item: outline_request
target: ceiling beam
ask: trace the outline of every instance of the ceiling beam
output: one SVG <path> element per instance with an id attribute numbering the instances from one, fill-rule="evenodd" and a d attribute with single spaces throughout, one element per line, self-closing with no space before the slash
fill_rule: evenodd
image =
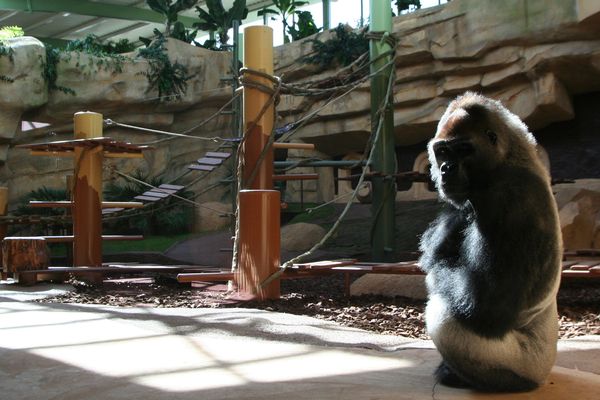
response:
<path id="1" fill-rule="evenodd" d="M 68 12 L 74 14 L 118 19 L 161 23 L 165 23 L 165 17 L 158 13 L 149 9 L 136 7 L 88 1 L 89 0 L 55 0 L 51 1 L 43 0 L 0 0 L 0 10 L 9 10 L 35 12 Z M 179 16 L 178 20 L 182 22 L 185 26 L 190 27 L 198 19 L 190 17 Z"/>

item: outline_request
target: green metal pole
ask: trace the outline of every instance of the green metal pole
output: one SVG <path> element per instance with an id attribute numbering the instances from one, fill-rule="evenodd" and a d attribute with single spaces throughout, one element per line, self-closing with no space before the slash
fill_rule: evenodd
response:
<path id="1" fill-rule="evenodd" d="M 382 174 L 372 178 L 373 197 L 372 208 L 373 221 L 371 239 L 373 261 L 380 262 L 394 261 L 395 253 L 395 204 L 396 188 L 395 179 L 391 176 L 396 173 L 397 167 L 395 152 L 394 127 L 393 120 L 393 96 L 386 97 L 390 74 L 393 65 L 383 69 L 384 66 L 392 60 L 391 54 L 377 59 L 380 55 L 392 50 L 391 45 L 382 40 L 371 40 L 370 47 L 370 56 L 373 61 L 371 65 L 371 73 L 379 72 L 371 78 L 371 105 L 372 135 L 376 132 L 383 111 L 383 124 L 374 148 L 372 171 Z M 370 0 L 370 31 L 378 33 L 391 32 L 392 28 L 391 16 L 392 12 L 390 2 L 378 0 Z M 383 108 L 387 100 L 387 106 Z"/>
<path id="2" fill-rule="evenodd" d="M 323 13 L 323 31 L 330 29 L 331 25 L 331 9 L 330 0 L 324 0 L 322 1 Z"/>

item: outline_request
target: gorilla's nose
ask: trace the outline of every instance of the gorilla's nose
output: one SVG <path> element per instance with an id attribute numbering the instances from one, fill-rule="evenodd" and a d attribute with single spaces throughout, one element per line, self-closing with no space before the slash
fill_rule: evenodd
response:
<path id="1" fill-rule="evenodd" d="M 441 164 L 440 168 L 441 174 L 443 178 L 447 178 L 456 173 L 458 165 L 457 163 L 446 161 Z"/>

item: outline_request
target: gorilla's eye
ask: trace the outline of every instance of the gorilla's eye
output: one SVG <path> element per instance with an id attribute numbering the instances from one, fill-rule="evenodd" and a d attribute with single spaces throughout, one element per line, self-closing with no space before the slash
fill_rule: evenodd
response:
<path id="1" fill-rule="evenodd" d="M 496 145 L 497 141 L 497 134 L 494 132 L 490 130 L 487 130 L 486 133 L 487 136 L 490 141 L 493 145 Z"/>
<path id="2" fill-rule="evenodd" d="M 454 151 L 456 155 L 460 158 L 464 158 L 469 156 L 475 152 L 475 147 L 469 142 L 458 142 L 453 148 Z"/>

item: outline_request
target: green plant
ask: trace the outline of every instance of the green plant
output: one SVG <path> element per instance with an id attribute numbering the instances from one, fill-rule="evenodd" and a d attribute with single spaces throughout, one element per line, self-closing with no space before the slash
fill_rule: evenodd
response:
<path id="1" fill-rule="evenodd" d="M 7 56 L 12 63 L 14 61 L 13 56 L 14 52 L 13 48 L 6 45 L 6 40 L 11 38 L 23 36 L 24 35 L 23 28 L 16 26 L 7 26 L 0 28 L 0 57 Z M 14 79 L 5 75 L 0 75 L 0 81 L 10 83 L 14 82 Z"/>
<path id="2" fill-rule="evenodd" d="M 194 24 L 198 29 L 217 33 L 221 47 L 222 48 L 227 45 L 228 40 L 229 42 L 228 31 L 233 27 L 233 21 L 237 20 L 242 21 L 247 17 L 248 11 L 246 4 L 246 0 L 235 0 L 232 6 L 229 10 L 225 10 L 221 0 L 206 0 L 207 11 L 198 6 L 196 8 L 200 21 Z"/>
<path id="3" fill-rule="evenodd" d="M 294 42 L 295 41 L 307 37 L 319 32 L 322 29 L 317 27 L 314 21 L 313 17 L 311 13 L 307 11 L 300 11 L 297 13 L 298 21 L 292 26 L 288 27 L 288 32 Z"/>
<path id="4" fill-rule="evenodd" d="M 129 58 L 120 54 L 133 51 L 136 45 L 125 39 L 116 42 L 102 42 L 96 35 L 89 35 L 82 39 L 78 39 L 68 42 L 64 50 L 60 49 L 46 43 L 46 61 L 42 60 L 43 68 L 43 76 L 48 85 L 49 90 L 58 90 L 73 95 L 77 94 L 71 89 L 63 86 L 56 85 L 58 75 L 57 66 L 61 59 L 68 61 L 76 54 L 77 60 L 76 67 L 84 69 L 93 65 L 99 69 L 111 70 L 118 73 L 121 72 L 124 64 Z M 81 60 L 81 54 L 85 54 L 93 56 L 92 60 L 85 61 L 92 64 L 84 64 Z"/>
<path id="5" fill-rule="evenodd" d="M 303 58 L 304 62 L 318 65 L 322 68 L 330 67 L 334 61 L 346 67 L 369 50 L 369 42 L 363 30 L 357 31 L 351 29 L 343 24 L 339 24 L 335 29 L 335 37 L 323 42 L 315 39 L 311 40 L 313 47 L 314 54 Z"/>
<path id="6" fill-rule="evenodd" d="M 24 36 L 24 32 L 22 28 L 18 26 L 5 26 L 1 28 L 0 29 L 0 42 L 5 40 L 7 39 Z"/>
<path id="7" fill-rule="evenodd" d="M 398 14 L 399 15 L 404 11 L 411 12 L 421 8 L 421 5 L 420 0 L 393 0 L 397 8 Z"/>
<path id="8" fill-rule="evenodd" d="M 112 42 L 104 43 L 95 35 L 90 34 L 81 40 L 73 40 L 67 43 L 64 52 L 65 59 L 69 60 L 74 51 L 77 55 L 77 60 L 76 67 L 85 67 L 86 64 L 81 63 L 81 59 L 80 54 L 85 54 L 93 56 L 92 64 L 99 69 L 111 70 L 118 73 L 122 72 L 122 68 L 124 64 L 129 58 L 119 53 L 118 51 L 129 52 L 136 47 L 125 38 L 116 44 Z"/>
<path id="9" fill-rule="evenodd" d="M 57 90 L 67 94 L 75 95 L 76 93 L 73 89 L 62 86 L 56 84 L 58 75 L 57 70 L 57 65 L 60 60 L 62 52 L 61 50 L 50 45 L 45 45 L 46 56 L 45 63 L 42 59 L 42 75 L 45 81 L 47 82 L 49 91 Z"/>
<path id="10" fill-rule="evenodd" d="M 195 5 L 199 0 L 146 0 L 147 5 L 153 10 L 165 16 L 165 36 L 171 37 L 172 29 L 177 25 L 184 25 L 179 21 L 177 21 L 179 12 L 189 9 Z"/>
<path id="11" fill-rule="evenodd" d="M 272 0 L 274 5 L 277 9 L 266 8 L 259 11 L 258 14 L 259 16 L 271 14 L 274 15 L 280 15 L 282 20 L 283 30 L 284 43 L 289 43 L 290 39 L 287 34 L 290 28 L 296 24 L 294 22 L 290 25 L 288 21 L 289 16 L 293 18 L 299 12 L 298 8 L 304 5 L 308 4 L 308 1 L 290 0 Z"/>
<path id="12" fill-rule="evenodd" d="M 75 51 L 90 54 L 99 57 L 108 57 L 125 53 L 135 50 L 136 46 L 127 39 L 122 39 L 117 42 L 108 41 L 104 43 L 95 35 L 91 34 L 80 40 L 73 40 L 67 43 L 64 51 Z"/>
<path id="13" fill-rule="evenodd" d="M 134 214 L 128 218 L 122 218 L 111 221 L 105 223 L 107 232 L 127 234 L 134 233 L 148 235 L 158 235 L 188 233 L 191 229 L 191 225 L 193 209 L 191 205 L 171 196 L 156 203 L 147 205 L 139 215 Z M 109 201 L 129 201 L 136 196 L 150 189 L 149 187 L 133 181 L 112 181 L 106 185 L 104 192 L 104 198 Z M 146 182 L 156 187 L 165 182 L 162 176 L 150 176 L 137 170 L 132 176 L 141 181 Z M 192 193 L 184 191 L 176 194 L 180 197 L 189 198 Z"/>
<path id="14" fill-rule="evenodd" d="M 162 102 L 163 99 L 167 101 L 181 97 L 185 92 L 187 88 L 187 81 L 192 77 L 187 75 L 187 68 L 183 65 L 177 62 L 173 64 L 169 59 L 164 46 L 166 39 L 162 34 L 157 39 L 153 41 L 145 48 L 139 50 L 138 56 L 147 59 L 150 67 L 149 71 L 143 73 L 147 78 L 150 86 L 149 90 L 158 89 L 158 96 Z"/>

